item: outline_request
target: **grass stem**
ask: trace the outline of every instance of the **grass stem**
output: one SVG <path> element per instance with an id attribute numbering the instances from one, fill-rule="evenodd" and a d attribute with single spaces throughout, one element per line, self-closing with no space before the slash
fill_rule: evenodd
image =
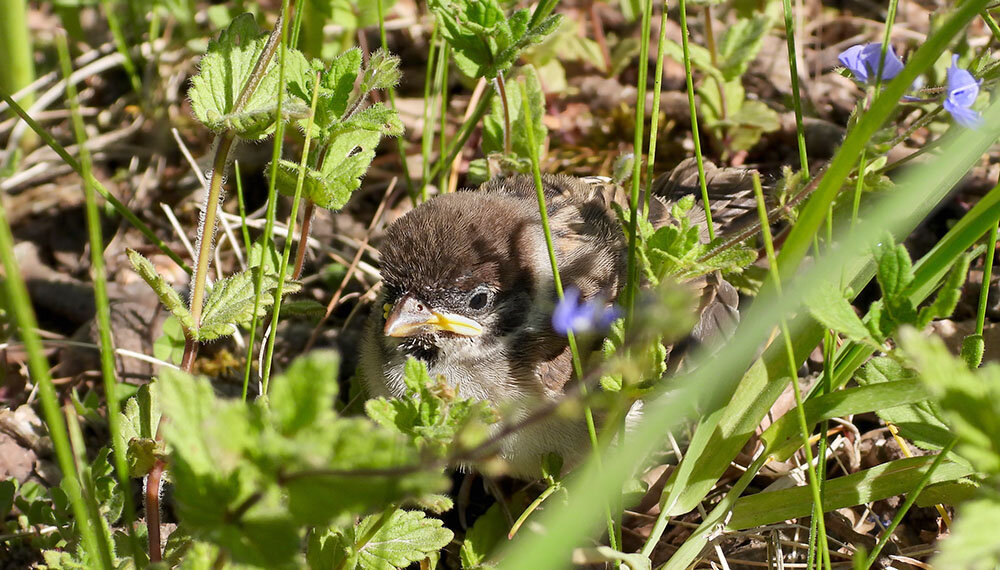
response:
<path id="1" fill-rule="evenodd" d="M 80 151 L 80 163 L 84 173 L 85 215 L 87 224 L 91 266 L 90 271 L 94 287 L 95 313 L 99 337 L 99 350 L 108 424 L 114 456 L 113 462 L 120 489 L 129 489 L 130 481 L 126 455 L 126 443 L 122 435 L 120 410 L 115 365 L 114 344 L 112 339 L 110 317 L 110 304 L 107 291 L 107 278 L 104 259 L 104 245 L 95 187 L 87 181 L 92 178 L 92 160 L 86 145 L 86 134 L 82 117 L 79 111 L 78 95 L 74 84 L 67 80 L 67 97 L 69 101 L 74 132 Z M 124 518 L 134 557 L 139 555 L 139 544 L 134 530 L 135 508 L 132 493 L 124 494 Z M 64 77 L 68 78 L 73 71 L 65 35 L 57 34 L 57 49 Z"/>
<path id="2" fill-rule="evenodd" d="M 684 63 L 692 133 L 692 138 L 694 147 L 703 206 L 706 216 L 708 232 L 710 241 L 715 241 L 715 232 L 709 199 L 701 144 L 699 131 L 690 51 L 686 9 L 686 0 L 679 0 L 679 17 L 681 29 L 682 49 Z"/>

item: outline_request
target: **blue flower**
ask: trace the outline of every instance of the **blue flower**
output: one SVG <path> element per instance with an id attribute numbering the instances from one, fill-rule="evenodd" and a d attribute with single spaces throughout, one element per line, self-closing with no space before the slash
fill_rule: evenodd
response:
<path id="1" fill-rule="evenodd" d="M 570 332 L 576 334 L 594 331 L 602 331 L 610 327 L 611 323 L 619 317 L 620 311 L 615 307 L 606 307 L 601 300 L 595 298 L 581 304 L 580 299 L 580 290 L 572 287 L 566 289 L 563 297 L 556 306 L 552 316 L 552 324 L 555 331 L 563 336 Z"/>
<path id="2" fill-rule="evenodd" d="M 977 81 L 970 72 L 957 66 L 958 55 L 953 55 L 952 66 L 947 69 L 947 95 L 943 106 L 953 117 L 957 123 L 968 128 L 978 128 L 982 123 L 982 119 L 979 113 L 970 108 L 978 97 L 981 81 Z"/>
<path id="3" fill-rule="evenodd" d="M 882 43 L 871 43 L 863 45 L 857 45 L 847 49 L 838 56 L 838 60 L 861 82 L 874 82 L 878 72 L 879 60 L 881 56 Z M 902 71 L 904 65 L 895 53 L 891 43 L 887 50 L 882 72 L 882 80 L 891 80 Z"/>

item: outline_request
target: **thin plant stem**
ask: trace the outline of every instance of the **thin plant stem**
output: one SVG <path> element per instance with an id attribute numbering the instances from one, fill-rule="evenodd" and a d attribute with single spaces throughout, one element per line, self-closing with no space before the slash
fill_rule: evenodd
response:
<path id="1" fill-rule="evenodd" d="M 90 251 L 92 280 L 94 285 L 95 313 L 100 341 L 99 349 L 108 423 L 114 454 L 114 465 L 121 489 L 128 489 L 130 484 L 129 473 L 126 458 L 126 443 L 122 435 L 115 365 L 114 346 L 111 335 L 110 306 L 107 291 L 107 281 L 104 258 L 104 245 L 95 189 L 87 180 L 91 178 L 92 170 L 91 156 L 86 146 L 86 136 L 75 85 L 67 80 L 67 95 L 70 105 L 74 133 L 80 150 L 80 164 L 85 173 L 84 179 L 85 210 Z M 135 508 L 131 493 L 124 493 L 124 515 L 133 556 L 139 556 L 139 546 L 134 530 Z M 72 72 L 72 65 L 65 36 L 57 33 L 57 49 L 64 77 L 69 78 Z"/>
<path id="2" fill-rule="evenodd" d="M 38 333 L 39 329 L 24 280 L 14 252 L 14 242 L 5 208 L 0 200 L 0 259 L 5 271 L 3 283 L 7 296 L 7 308 L 11 313 L 18 327 L 28 360 L 29 373 L 38 390 L 44 417 L 63 479 L 61 485 L 66 493 L 75 520 L 82 522 L 78 526 L 84 551 L 90 556 L 98 558 L 100 552 L 95 530 L 98 521 L 90 521 L 82 493 L 79 476 L 74 463 L 65 421 L 61 412 L 42 343 Z"/>
<path id="3" fill-rule="evenodd" d="M 86 468 L 86 447 L 78 416 L 72 403 L 66 402 L 63 409 L 66 420 L 75 467 L 80 476 L 83 498 L 88 511 L 90 524 L 95 524 L 97 535 L 98 552 L 99 558 L 90 562 L 93 563 L 99 562 L 100 567 L 110 569 L 114 567 L 111 550 L 109 545 L 110 539 L 107 526 L 101 515 L 95 496 L 95 483 L 92 477 L 92 471 Z"/>
<path id="4" fill-rule="evenodd" d="M 293 272 L 291 276 L 292 281 L 298 279 L 301 275 L 306 251 L 308 248 L 308 242 L 311 225 L 315 207 L 315 203 L 308 199 L 305 199 L 306 205 L 303 215 L 303 222 L 297 246 L 296 255 Z"/>
<path id="5" fill-rule="evenodd" d="M 401 136 L 395 138 L 403 175 L 407 185 L 407 190 L 413 205 L 417 206 L 417 192 L 410 173 L 406 152 L 407 142 L 405 137 Z M 383 0 L 377 0 L 376 3 L 381 47 L 388 51 L 387 38 L 385 28 L 384 11 Z M 397 110 L 396 99 L 395 86 L 390 86 L 387 91 L 391 110 Z"/>
<path id="6" fill-rule="evenodd" d="M 792 93 L 794 113 L 796 122 L 796 129 L 800 163 L 800 167 L 806 178 L 809 179 L 809 167 L 806 147 L 798 71 L 797 64 L 797 57 L 795 41 L 795 29 L 791 4 L 790 0 L 783 0 L 784 19 Z"/>
<path id="7" fill-rule="evenodd" d="M 431 119 L 432 107 L 432 95 L 435 57 L 440 58 L 438 42 L 438 30 L 436 25 L 432 31 L 429 47 L 427 64 L 425 72 L 424 97 L 423 124 L 421 144 L 422 174 L 420 197 L 423 202 L 428 200 L 427 187 L 432 177 L 430 155 L 433 142 L 433 123 Z"/>
<path id="8" fill-rule="evenodd" d="M 786 318 L 782 317 L 779 322 L 788 358 L 789 372 L 796 404 L 796 413 L 803 440 L 803 447 L 806 458 L 806 470 L 808 474 L 810 489 L 818 512 L 823 513 L 819 482 L 813 464 L 813 458 L 809 436 L 809 428 L 805 415 L 792 339 Z M 782 292 L 781 280 L 777 267 L 777 260 L 774 250 L 773 240 L 767 220 L 767 211 L 758 173 L 753 171 L 753 184 L 765 245 L 765 249 L 776 294 L 780 296 Z M 821 513 L 817 518 L 818 537 L 823 546 L 820 554 L 824 554 L 825 567 L 829 570 L 830 564 L 828 552 L 829 548 L 824 521 Z"/>
<path id="9" fill-rule="evenodd" d="M 705 4 L 703 7 L 703 18 L 705 33 L 706 48 L 709 53 L 712 66 L 717 69 L 719 68 L 717 50 L 712 19 L 711 4 Z M 720 82 L 716 80 L 717 89 L 719 94 L 720 106 L 719 111 L 721 120 L 725 122 L 728 116 L 726 95 L 724 85 Z"/>
<path id="10" fill-rule="evenodd" d="M 520 528 L 530 515 L 533 512 L 554 492 L 562 488 L 561 483 L 557 481 L 552 481 L 546 488 L 521 514 L 514 523 L 508 533 L 507 537 L 509 541 L 514 537 Z"/>
<path id="11" fill-rule="evenodd" d="M 163 473 L 165 469 L 165 463 L 161 461 L 156 461 L 147 476 L 144 497 L 146 508 L 145 514 L 148 536 L 148 554 L 151 563 L 161 562 L 161 539 L 159 497 Z"/>
<path id="12" fill-rule="evenodd" d="M 563 300 L 564 294 L 548 217 L 537 152 L 531 106 L 525 103 L 523 107 L 525 127 L 525 132 L 530 150 L 530 157 L 532 165 L 532 173 L 535 185 L 540 217 L 553 276 L 553 283 L 559 300 Z M 568 330 L 567 338 L 572 357 L 574 372 L 580 382 L 581 396 L 584 402 L 587 402 L 587 395 L 583 372 L 582 362 L 573 332 Z M 589 402 L 584 404 L 584 412 L 587 428 L 595 460 L 599 468 L 602 463 L 594 418 Z M 609 505 L 606 501 L 605 512 L 611 549 L 619 550 L 614 518 Z M 525 82 L 518 82 L 523 102 L 529 101 Z"/>
<path id="13" fill-rule="evenodd" d="M 135 215 L 132 211 L 101 184 L 97 179 L 91 175 L 84 180 L 93 186 L 97 191 L 113 208 L 120 215 L 144 235 L 152 243 L 186 272 L 190 274 L 192 270 L 187 264 L 154 233 L 152 229 Z M 81 164 L 61 145 L 11 97 L 6 93 L 0 90 L 0 97 L 42 140 L 48 146 L 59 156 L 61 160 L 78 174 L 84 176 Z"/>
<path id="14" fill-rule="evenodd" d="M 0 93 L 9 93 L 13 94 L 36 80 L 36 73 L 34 60 L 32 34 L 27 23 L 27 14 L 28 4 L 27 0 L 10 0 L 3 3 L 4 16 L 0 22 L 0 44 L 6 59 L 0 67 Z M 35 96 L 30 94 L 22 100 L 25 106 L 31 106 Z M 21 145 L 28 146 L 32 141 L 24 140 Z M 18 110 L 12 104 L 11 109 Z"/>
<path id="15" fill-rule="evenodd" d="M 122 55 L 123 59 L 123 66 L 129 78 L 130 84 L 133 90 L 139 99 L 141 105 L 146 99 L 143 95 L 141 82 L 131 55 L 118 18 L 115 12 L 115 8 L 112 4 L 111 0 L 101 0 L 101 4 L 118 53 Z"/>
<path id="16" fill-rule="evenodd" d="M 921 493 L 928 484 L 933 474 L 943 461 L 945 457 L 952 449 L 957 442 L 957 438 L 953 438 L 941 451 L 935 458 L 915 488 L 908 494 L 906 499 L 894 516 L 892 521 L 880 537 L 877 543 L 862 566 L 866 570 L 871 567 L 901 521 Z"/>
<path id="17" fill-rule="evenodd" d="M 278 165 L 281 154 L 285 125 L 284 121 L 278 120 L 275 131 L 269 179 L 267 207 L 265 217 L 265 226 L 262 238 L 261 247 L 262 255 L 267 255 L 273 245 L 273 231 L 276 215 L 276 207 L 278 199 L 276 184 Z M 248 338 L 244 374 L 244 385 L 248 384 L 253 361 L 253 355 L 261 302 L 263 291 L 264 264 L 262 259 L 254 274 L 254 304 Z M 284 90 L 279 89 L 276 106 L 276 117 L 280 119 L 284 100 Z M 284 84 L 285 70 L 284 49 L 279 60 L 279 84 Z M 289 7 L 290 0 L 282 0 L 282 13 L 286 15 Z M 280 30 L 276 29 L 282 38 L 286 37 L 287 26 L 282 26 Z"/>
<path id="18" fill-rule="evenodd" d="M 989 28 L 995 40 L 1000 41 L 1000 27 L 992 16 L 988 10 L 984 10 L 980 13 L 983 19 Z"/>
<path id="19" fill-rule="evenodd" d="M 468 116 L 448 145 L 448 152 L 445 160 L 437 160 L 428 177 L 430 179 L 436 178 L 442 169 L 449 168 L 461 152 L 463 147 L 483 116 L 487 113 L 495 91 L 487 88 L 471 115 Z"/>
<path id="20" fill-rule="evenodd" d="M 641 30 L 640 48 L 634 121 L 634 130 L 633 147 L 636 155 L 633 162 L 632 176 L 629 200 L 627 274 L 625 293 L 626 332 L 629 330 L 634 316 L 634 302 L 638 289 L 638 264 L 637 260 L 638 240 L 638 212 L 639 192 L 641 185 L 643 132 L 645 113 L 645 101 L 647 89 L 648 54 L 652 0 L 644 0 Z M 656 137 L 654 132 L 651 136 Z"/>
<path id="21" fill-rule="evenodd" d="M 309 152 L 313 123 L 317 104 L 320 81 L 320 76 L 317 72 L 315 79 L 310 108 L 310 114 L 307 122 L 305 139 L 296 184 L 289 220 L 287 224 L 289 237 L 285 242 L 278 274 L 278 282 L 275 288 L 271 322 L 272 326 L 272 333 L 268 338 L 266 352 L 263 362 L 262 379 L 262 394 L 266 395 L 268 391 L 269 376 L 271 368 L 274 345 L 277 337 L 276 328 L 279 321 L 283 289 L 286 279 L 286 273 L 290 256 L 295 226 L 297 221 L 298 209 L 301 198 Z"/>
<path id="22" fill-rule="evenodd" d="M 449 101 L 447 88 L 449 68 L 449 58 L 450 46 L 445 42 L 442 46 L 437 76 L 435 80 L 436 90 L 440 98 L 439 125 L 439 160 L 443 159 L 446 152 L 448 108 Z M 447 179 L 450 173 L 450 169 L 442 169 L 439 176 L 438 185 L 439 192 L 444 193 L 448 191 Z"/>
<path id="23" fill-rule="evenodd" d="M 664 60 L 668 17 L 667 0 L 663 0 L 662 4 L 660 24 L 660 32 L 657 45 L 657 56 L 654 77 L 652 113 L 650 119 L 650 130 L 647 155 L 645 188 L 644 195 L 644 211 L 648 214 L 651 197 L 654 166 L 658 131 L 659 110 L 661 97 L 662 79 Z"/>
<path id="24" fill-rule="evenodd" d="M 686 86 L 689 104 L 692 134 L 704 211 L 706 216 L 708 232 L 710 241 L 714 241 L 715 233 L 709 200 L 699 131 L 689 44 L 689 37 L 686 13 L 686 0 L 679 0 L 679 17 L 681 29 L 682 49 L 686 79 Z"/>
<path id="25" fill-rule="evenodd" d="M 982 336 L 985 323 L 986 310 L 988 302 L 989 291 L 998 235 L 998 225 L 993 225 L 988 233 L 987 242 L 987 250 L 984 260 L 984 267 L 979 302 L 977 310 L 976 327 L 976 334 Z"/>
<path id="26" fill-rule="evenodd" d="M 204 206 L 203 214 L 197 246 L 197 257 L 195 261 L 195 272 L 192 278 L 190 308 L 192 318 L 196 327 L 200 326 L 203 303 L 207 282 L 208 270 L 211 263 L 216 225 L 216 216 L 221 195 L 225 169 L 230 151 L 236 138 L 232 131 L 227 131 L 219 136 L 213 163 L 213 170 Z M 194 331 L 185 331 L 190 334 Z"/>
<path id="27" fill-rule="evenodd" d="M 246 207 L 242 184 L 242 180 L 240 168 L 238 159 L 234 163 L 234 174 L 237 192 L 237 204 L 241 222 L 241 232 L 245 251 L 249 254 L 251 247 L 251 241 L 247 224 Z"/>
<path id="28" fill-rule="evenodd" d="M 509 108 L 509 100 L 506 93 L 505 81 L 502 72 L 498 72 L 496 78 L 496 85 L 500 97 L 504 116 L 504 146 L 505 156 L 510 156 L 512 153 L 512 143 L 511 124 Z M 525 104 L 526 99 L 523 99 L 521 105 Z"/>

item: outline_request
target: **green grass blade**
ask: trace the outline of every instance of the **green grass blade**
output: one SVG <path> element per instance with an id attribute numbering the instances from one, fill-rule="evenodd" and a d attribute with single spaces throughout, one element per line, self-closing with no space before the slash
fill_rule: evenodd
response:
<path id="1" fill-rule="evenodd" d="M 121 489 L 127 489 L 131 486 L 126 458 L 126 443 L 122 435 L 120 409 L 115 368 L 114 345 L 111 334 L 110 307 L 107 291 L 107 280 L 104 258 L 104 245 L 95 189 L 91 183 L 91 158 L 86 146 L 86 135 L 77 97 L 76 89 L 72 82 L 67 81 L 67 95 L 70 105 L 73 127 L 80 152 L 80 161 L 84 174 L 85 211 L 91 258 L 91 273 L 94 285 L 95 313 L 100 340 L 99 349 L 108 423 L 114 454 L 114 465 Z M 124 493 L 124 517 L 134 555 L 139 557 L 141 548 L 134 533 L 135 509 L 131 493 Z M 65 37 L 59 34 L 57 42 L 59 57 L 64 77 L 69 78 L 73 70 Z"/>
<path id="2" fill-rule="evenodd" d="M 838 509 L 867 503 L 906 493 L 915 489 L 937 458 L 936 455 L 910 458 L 893 461 L 849 475 L 830 480 L 827 484 L 827 502 L 824 506 L 826 512 Z M 744 529 L 809 515 L 812 511 L 812 502 L 807 487 L 795 487 L 778 491 L 760 493 L 739 499 L 734 506 L 727 528 L 734 530 Z M 938 467 L 929 479 L 930 484 L 953 481 L 973 473 L 973 469 L 969 466 L 947 460 Z"/>

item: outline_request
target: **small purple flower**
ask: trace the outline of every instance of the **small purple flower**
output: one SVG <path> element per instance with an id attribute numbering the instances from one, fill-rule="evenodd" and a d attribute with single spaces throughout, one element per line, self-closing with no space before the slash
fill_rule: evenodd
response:
<path id="1" fill-rule="evenodd" d="M 844 67 L 851 71 L 858 80 L 865 83 L 874 82 L 878 72 L 879 60 L 881 56 L 882 43 L 872 43 L 863 45 L 857 45 L 847 49 L 839 55 L 838 59 Z M 882 80 L 891 80 L 902 71 L 904 65 L 895 53 L 891 43 L 887 50 L 882 72 Z"/>
<path id="2" fill-rule="evenodd" d="M 981 82 L 976 80 L 970 72 L 957 66 L 958 55 L 953 55 L 952 66 L 947 69 L 947 95 L 943 106 L 953 117 L 957 123 L 968 128 L 975 129 L 983 123 L 980 113 L 971 109 L 978 96 Z"/>
<path id="3" fill-rule="evenodd" d="M 619 317 L 620 311 L 615 307 L 605 307 L 602 301 L 595 299 L 582 303 L 580 301 L 580 292 L 577 288 L 569 287 L 553 312 L 552 323 L 554 330 L 561 335 L 565 335 L 569 332 L 576 334 L 594 331 L 602 331 L 606 329 Z"/>

